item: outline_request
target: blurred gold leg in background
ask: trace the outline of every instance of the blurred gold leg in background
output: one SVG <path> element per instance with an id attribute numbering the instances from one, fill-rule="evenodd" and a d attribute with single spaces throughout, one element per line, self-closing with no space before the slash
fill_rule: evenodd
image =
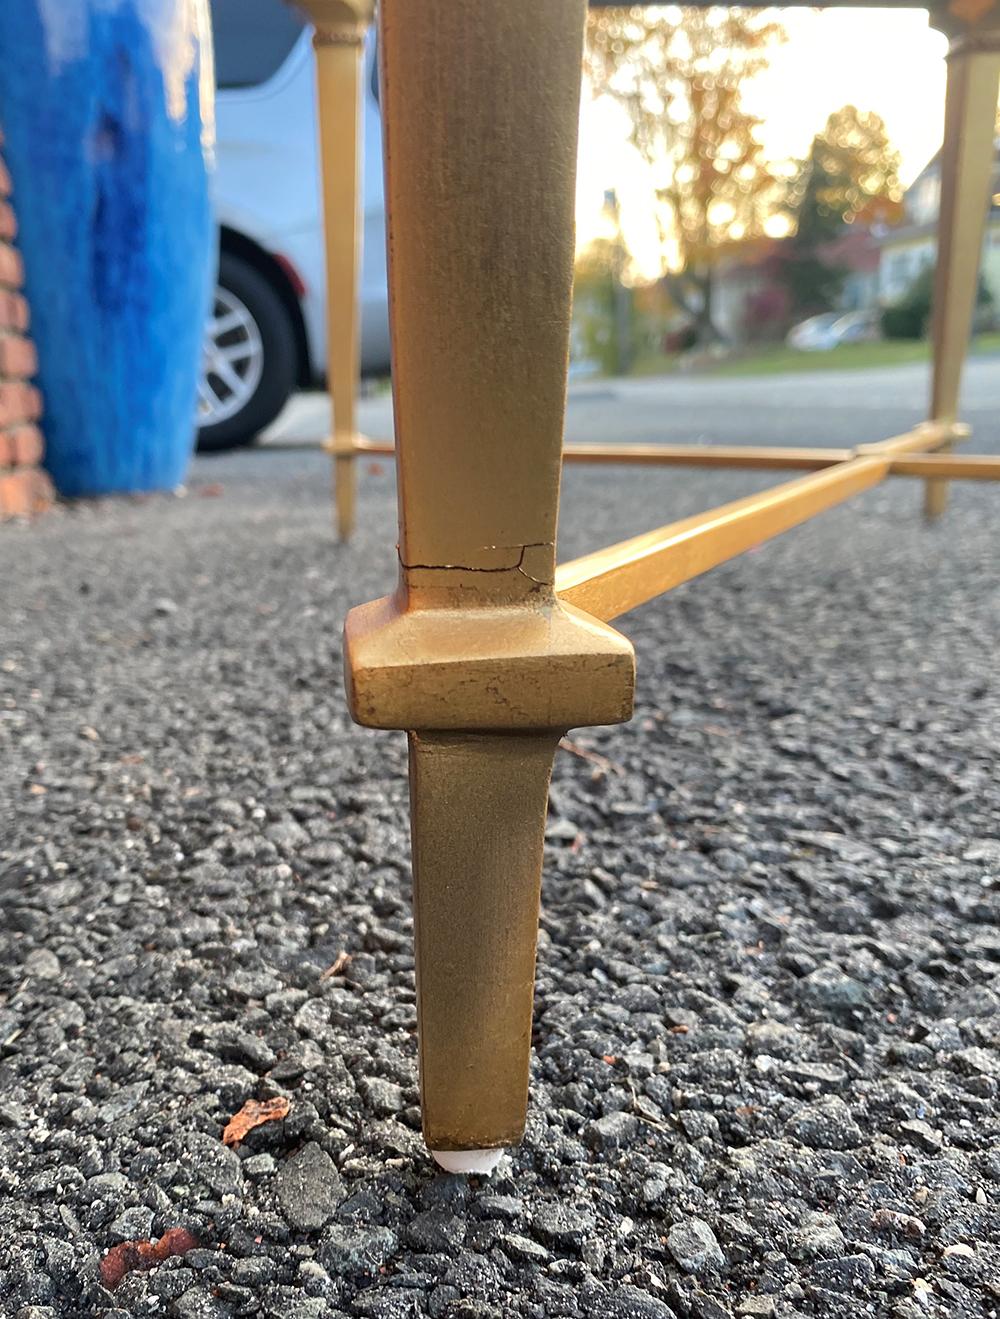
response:
<path id="1" fill-rule="evenodd" d="M 937 260 L 934 285 L 932 344 L 933 358 L 931 420 L 948 422 L 956 420 L 963 366 L 967 352 L 976 301 L 980 262 L 994 168 L 994 137 L 1000 79 L 1000 26 L 994 18 L 975 31 L 951 29 L 952 45 L 949 54 L 944 136 L 941 164 L 941 188 Z M 941 515 L 947 504 L 948 482 L 939 478 L 925 481 L 925 515 L 932 519 Z"/>
<path id="2" fill-rule="evenodd" d="M 374 0 L 300 0 L 315 26 L 314 32 L 325 237 L 327 372 L 332 415 L 332 437 L 328 447 L 332 453 L 336 529 L 341 540 L 348 540 L 354 529 L 356 517 L 356 399 L 360 366 L 358 288 L 360 260 L 361 92 L 365 35 L 374 14 Z"/>

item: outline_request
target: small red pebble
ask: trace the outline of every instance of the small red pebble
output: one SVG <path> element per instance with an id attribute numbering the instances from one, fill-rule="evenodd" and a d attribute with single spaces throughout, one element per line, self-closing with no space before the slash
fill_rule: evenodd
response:
<path id="1" fill-rule="evenodd" d="M 170 1256 L 184 1254 L 198 1245 L 197 1239 L 185 1228 L 170 1228 L 155 1244 L 147 1240 L 125 1242 L 112 1248 L 101 1261 L 99 1268 L 101 1282 L 106 1289 L 113 1291 L 126 1275 L 134 1271 L 148 1271 Z"/>

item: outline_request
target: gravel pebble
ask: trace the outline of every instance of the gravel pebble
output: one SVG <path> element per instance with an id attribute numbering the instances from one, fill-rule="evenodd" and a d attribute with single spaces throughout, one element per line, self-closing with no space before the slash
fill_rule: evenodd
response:
<path id="1" fill-rule="evenodd" d="M 785 1127 L 786 1134 L 792 1139 L 812 1149 L 845 1150 L 854 1148 L 862 1144 L 864 1137 L 845 1102 L 837 1096 L 829 1096 L 818 1102 L 799 1109 L 789 1119 Z"/>
<path id="2" fill-rule="evenodd" d="M 606 1316 L 610 1319 L 675 1319 L 675 1311 L 662 1300 L 636 1287 L 626 1284 L 615 1288 L 612 1293 L 601 1297 L 600 1302 L 588 1311 L 595 1316 Z"/>
<path id="3" fill-rule="evenodd" d="M 617 1150 L 633 1141 L 639 1128 L 638 1119 L 632 1114 L 624 1112 L 614 1112 L 592 1122 L 587 1126 L 584 1133 L 586 1142 L 594 1149 L 604 1152 L 608 1152 Z"/>
<path id="4" fill-rule="evenodd" d="M 842 1254 L 846 1246 L 844 1235 L 836 1220 L 831 1214 L 813 1210 L 805 1216 L 790 1239 L 789 1256 L 794 1259 L 811 1259 Z"/>
<path id="5" fill-rule="evenodd" d="M 327 1230 L 319 1243 L 318 1256 L 320 1262 L 330 1275 L 354 1277 L 358 1275 L 376 1274 L 397 1249 L 397 1238 L 395 1233 L 384 1227 L 359 1227 L 335 1225 Z"/>
<path id="6" fill-rule="evenodd" d="M 854 1294 L 871 1286 L 874 1274 L 874 1267 L 872 1261 L 864 1255 L 846 1255 L 840 1257 L 820 1260 L 815 1263 L 812 1272 L 813 1281 L 818 1285 L 839 1292 L 849 1292 Z"/>
<path id="7" fill-rule="evenodd" d="M 465 1218 L 442 1210 L 434 1209 L 416 1215 L 410 1224 L 407 1233 L 409 1243 L 422 1253 L 451 1252 L 457 1249 L 464 1242 L 467 1228 Z"/>
<path id="8" fill-rule="evenodd" d="M 688 1218 L 670 1227 L 667 1236 L 667 1247 L 676 1262 L 685 1272 L 697 1274 L 724 1268 L 726 1259 L 710 1225 L 703 1220 L 696 1218 Z"/>
<path id="9" fill-rule="evenodd" d="M 344 1196 L 344 1184 L 333 1161 L 317 1142 L 312 1141 L 284 1162 L 278 1172 L 276 1180 L 276 1192 L 279 1205 L 289 1225 L 298 1231 L 309 1232 L 324 1226 Z"/>

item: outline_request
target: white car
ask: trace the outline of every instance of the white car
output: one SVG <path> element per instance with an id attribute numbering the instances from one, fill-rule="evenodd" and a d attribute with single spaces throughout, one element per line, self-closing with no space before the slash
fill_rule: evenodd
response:
<path id="1" fill-rule="evenodd" d="M 293 390 L 320 382 L 326 373 L 325 273 L 314 62 L 310 29 L 299 14 L 281 0 L 212 0 L 217 86 L 217 160 L 212 192 L 220 231 L 219 272 L 213 314 L 208 324 L 198 406 L 199 450 L 224 449 L 249 442 L 278 415 Z M 363 95 L 363 261 L 360 275 L 361 365 L 364 375 L 388 371 L 389 345 L 384 199 L 374 37 L 366 44 Z"/>
<path id="2" fill-rule="evenodd" d="M 874 341 L 881 337 L 880 316 L 877 310 L 870 309 L 849 312 L 837 311 L 816 315 L 794 326 L 787 335 L 786 342 L 788 346 L 801 351 L 828 351 L 843 344 Z"/>

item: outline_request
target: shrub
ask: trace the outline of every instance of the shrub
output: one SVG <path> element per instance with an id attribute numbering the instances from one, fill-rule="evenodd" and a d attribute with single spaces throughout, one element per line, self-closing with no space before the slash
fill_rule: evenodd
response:
<path id="1" fill-rule="evenodd" d="M 881 316 L 882 334 L 888 339 L 916 340 L 924 337 L 929 331 L 932 306 L 934 275 L 933 265 L 929 265 L 919 272 L 899 300 L 883 309 Z M 977 289 L 976 307 L 981 311 L 990 308 L 993 303 L 993 296 L 981 277 Z M 982 319 L 977 315 L 977 323 Z"/>
<path id="2" fill-rule="evenodd" d="M 887 339 L 917 340 L 924 336 L 929 326 L 933 285 L 933 266 L 928 266 L 917 275 L 900 298 L 894 303 L 883 309 L 881 317 L 882 332 Z"/>

